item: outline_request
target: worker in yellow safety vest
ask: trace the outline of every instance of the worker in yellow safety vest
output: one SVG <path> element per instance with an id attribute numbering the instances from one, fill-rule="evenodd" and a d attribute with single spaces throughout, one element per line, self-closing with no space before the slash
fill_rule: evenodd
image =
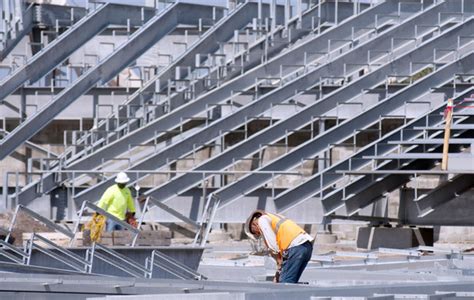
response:
<path id="1" fill-rule="evenodd" d="M 249 217 L 245 225 L 245 233 L 254 240 L 263 236 L 265 243 L 277 261 L 278 268 L 273 282 L 290 283 L 297 283 L 308 263 L 312 255 L 313 245 L 312 243 L 314 239 L 299 226 L 295 222 L 280 215 L 266 212 L 262 210 L 256 210 Z"/>
<path id="2" fill-rule="evenodd" d="M 131 192 L 126 185 L 130 180 L 126 173 L 120 172 L 117 176 L 115 180 L 115 184 L 111 186 L 105 191 L 98 204 L 98 206 L 119 219 L 125 221 L 129 218 L 135 216 L 135 207 Z M 106 230 L 109 231 L 119 230 L 123 230 L 122 226 L 116 222 L 110 219 L 107 219 Z"/>

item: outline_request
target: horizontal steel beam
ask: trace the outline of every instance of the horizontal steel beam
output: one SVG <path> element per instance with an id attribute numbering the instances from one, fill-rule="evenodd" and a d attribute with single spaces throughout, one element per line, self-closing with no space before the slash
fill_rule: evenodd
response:
<path id="1" fill-rule="evenodd" d="M 442 159 L 442 153 L 426 153 L 422 152 L 418 153 L 413 153 L 409 152 L 411 153 L 392 154 L 388 154 L 381 156 L 368 156 L 364 157 L 365 159 L 376 160 L 402 160 L 421 159 L 434 160 L 438 160 Z M 471 156 L 473 156 L 469 154 L 457 153 L 451 153 L 450 152 L 449 157 L 459 157 L 459 158 Z"/>
<path id="2" fill-rule="evenodd" d="M 251 116 L 256 116 L 270 109 L 272 105 L 280 103 L 294 96 L 297 91 L 305 90 L 312 87 L 324 76 L 345 76 L 342 72 L 344 64 L 359 57 L 365 56 L 368 51 L 384 44 L 390 44 L 392 31 L 389 31 L 347 53 L 340 56 L 333 61 L 326 64 L 262 96 L 258 100 L 254 101 L 243 107 L 231 115 L 221 118 L 187 139 L 172 145 L 129 169 L 131 172 L 135 169 L 158 168 L 166 163 L 171 159 L 177 158 L 193 151 L 196 145 L 201 145 L 242 124 Z M 94 199 L 110 185 L 112 179 L 101 183 L 90 189 L 76 196 L 76 200 Z M 327 111 L 337 106 L 337 102 L 326 99 L 311 110 L 306 110 L 308 122 L 316 114 Z M 242 155 L 239 151 L 235 151 L 223 159 L 212 161 L 213 166 L 205 165 L 203 169 L 219 169 L 232 163 L 232 159 Z M 387 74 L 393 70 L 392 65 L 387 65 L 371 77 L 370 85 L 379 84 Z M 248 142 L 244 153 L 249 153 L 258 149 L 258 144 Z M 352 89 L 349 94 L 352 98 L 354 91 L 359 92 L 366 85 L 359 83 L 359 85 L 351 85 Z M 280 136 L 289 128 L 297 128 L 286 124 L 278 127 Z M 168 186 L 165 198 L 175 194 L 177 188 Z M 397 32 L 405 28 L 411 28 L 412 21 L 392 30 Z M 150 191 L 148 192 L 156 198 L 164 201 L 163 195 L 155 194 Z M 199 181 L 199 175 L 193 174 L 191 182 Z M 404 63 L 406 71 L 410 68 L 410 64 L 408 60 Z M 189 183 L 185 185 L 178 184 L 179 189 L 190 187 Z M 420 51 L 430 49 L 429 54 L 433 49 L 425 45 Z M 464 27 L 459 28 L 468 29 L 474 22 L 474 20 Z M 299 122 L 299 116 L 290 119 L 294 122 Z M 423 52 L 423 56 L 430 55 Z"/>
<path id="3" fill-rule="evenodd" d="M 330 39 L 335 39 L 341 36 L 351 36 L 352 32 L 352 27 L 361 26 L 369 26 L 377 13 L 387 13 L 396 8 L 396 5 L 390 1 L 379 5 L 362 13 L 361 16 L 355 16 L 342 23 L 337 27 L 324 33 L 297 47 L 291 51 L 286 52 L 238 77 L 184 105 L 150 123 L 146 126 L 135 131 L 123 138 L 114 142 L 86 157 L 78 160 L 69 166 L 70 169 L 89 169 L 100 164 L 104 158 L 117 156 L 129 149 L 129 145 L 135 145 L 144 143 L 155 137 L 157 132 L 170 130 L 179 125 L 183 119 L 196 115 L 206 110 L 209 106 L 217 104 L 227 99 L 232 96 L 234 91 L 240 91 L 245 90 L 255 85 L 255 79 L 279 74 L 281 65 L 293 65 L 297 63 L 295 59 L 301 64 L 304 60 L 305 53 L 311 53 L 315 51 L 323 51 L 327 50 L 327 44 Z"/>
<path id="4" fill-rule="evenodd" d="M 16 128 L 7 137 L 3 139 L 0 150 L 0 158 L 2 159 L 12 152 L 25 141 L 29 139 L 50 122 L 53 118 L 90 89 L 98 83 L 105 84 L 123 69 L 131 63 L 177 26 L 179 17 L 182 12 L 183 6 L 186 10 L 190 10 L 189 4 L 182 5 L 178 3 L 170 6 L 166 11 L 159 14 L 150 20 L 141 28 L 131 36 L 129 40 L 122 45 L 103 61 L 82 76 L 70 87 L 66 89 L 53 100 L 50 104 L 43 107 L 38 112 Z M 198 16 L 200 11 L 209 15 L 209 7 L 205 6 L 197 5 L 198 9 L 193 11 Z"/>
<path id="5" fill-rule="evenodd" d="M 445 139 L 437 138 L 439 139 L 434 138 L 432 139 L 417 139 L 409 141 L 393 141 L 389 142 L 392 144 L 409 145 L 420 145 L 418 144 L 432 145 L 443 144 L 444 140 Z M 450 144 L 464 144 L 462 145 L 470 144 L 474 143 L 474 138 L 450 138 L 449 141 Z"/>
<path id="6" fill-rule="evenodd" d="M 434 167 L 436 163 L 442 157 L 436 158 L 428 158 L 427 153 L 414 154 L 411 159 L 406 159 L 402 164 L 396 160 L 383 164 L 379 171 L 389 170 L 386 174 L 379 174 L 375 176 L 372 173 L 362 177 L 340 189 L 328 197 L 323 198 L 323 205 L 328 215 L 340 207 L 338 200 L 341 194 L 350 194 L 350 196 L 342 197 L 346 208 L 349 215 L 351 215 L 382 197 L 382 195 L 395 189 L 408 182 L 412 178 L 410 173 L 391 173 L 390 170 L 396 169 L 413 171 L 416 170 L 430 169 Z M 423 146 L 419 145 L 411 149 L 405 154 L 412 154 L 412 152 L 418 152 L 423 150 Z M 440 151 L 442 146 L 438 145 L 437 147 L 433 147 L 432 151 Z M 335 206 L 330 206 L 335 204 Z"/>
<path id="7" fill-rule="evenodd" d="M 451 129 L 455 130 L 462 129 L 474 129 L 474 124 L 455 124 L 453 125 L 452 125 Z M 435 131 L 443 131 L 446 129 L 442 126 L 436 126 L 430 127 L 422 126 L 418 128 L 415 129 L 417 129 Z"/>
<path id="8" fill-rule="evenodd" d="M 388 112 L 392 111 L 403 105 L 406 101 L 420 97 L 428 91 L 434 86 L 443 85 L 452 80 L 454 74 L 463 73 L 471 73 L 474 69 L 474 52 L 457 61 L 447 65 L 435 72 L 418 81 L 390 97 L 382 101 L 351 119 L 347 120 L 309 141 L 299 146 L 289 153 L 283 156 L 264 167 L 259 169 L 267 171 L 274 170 L 287 170 L 299 164 L 302 157 L 312 157 L 327 149 L 328 145 L 337 143 L 343 141 L 354 134 L 354 130 L 364 128 L 375 122 Z M 225 187 L 216 193 L 221 199 L 221 207 L 270 180 L 272 177 L 264 174 L 249 174 L 233 184 Z M 274 203 L 278 206 L 278 202 Z"/>
<path id="9" fill-rule="evenodd" d="M 377 80 L 384 78 L 383 72 L 391 71 L 394 69 L 402 73 L 406 71 L 410 68 L 410 62 L 418 57 L 427 57 L 428 53 L 431 53 L 433 48 L 442 47 L 456 41 L 456 36 L 465 31 L 461 31 L 448 37 L 449 33 L 440 36 L 432 42 L 420 47 L 388 64 L 386 68 L 382 67 L 371 74 L 361 79 L 351 87 L 343 88 L 335 93 L 286 119 L 282 120 L 274 125 L 253 135 L 230 149 L 215 156 L 211 159 L 197 167 L 193 170 L 218 170 L 223 169 L 233 164 L 238 157 L 246 157 L 260 149 L 261 145 L 265 145 L 273 143 L 283 138 L 287 135 L 289 130 L 295 130 L 304 126 L 311 122 L 316 115 L 322 115 L 339 103 L 347 101 L 351 99 L 356 91 L 361 90 L 365 86 L 371 86 L 375 85 Z M 174 178 L 164 185 L 151 190 L 149 193 L 161 201 L 165 201 L 180 191 L 183 191 L 195 185 L 202 179 L 202 175 L 188 173 Z M 469 25 L 465 25 L 464 30 L 467 32 L 471 30 Z M 470 24 L 474 26 L 474 20 Z M 375 81 L 371 81 L 372 77 Z"/>
<path id="10" fill-rule="evenodd" d="M 38 96 L 48 96 L 57 95 L 67 88 L 65 87 L 55 87 L 53 92 L 50 87 L 43 87 L 25 86 L 18 89 L 10 95 Z M 108 96 L 112 94 L 117 95 L 127 95 L 131 92 L 136 92 L 137 88 L 118 87 L 102 86 L 96 86 L 89 90 L 85 95 L 98 96 Z M 41 97 L 38 97 L 38 100 L 41 101 Z M 45 99 L 45 101 L 49 101 L 51 99 Z"/>
<path id="11" fill-rule="evenodd" d="M 364 171 L 356 170 L 367 164 L 367 160 L 362 157 L 390 152 L 396 149 L 397 145 L 390 142 L 395 141 L 404 141 L 413 139 L 422 135 L 423 130 L 417 129 L 423 125 L 437 126 L 443 122 L 442 113 L 447 105 L 443 104 L 434 109 L 432 113 L 426 116 L 421 116 L 398 129 L 375 141 L 366 146 L 351 156 L 319 172 L 311 177 L 303 183 L 280 194 L 275 199 L 275 203 L 280 211 L 284 211 L 308 199 L 317 193 L 326 194 L 323 190 L 341 178 L 346 174 L 351 175 L 352 173 L 356 175 L 376 174 L 380 171 Z M 457 99 L 461 99 L 465 95 L 472 92 L 472 88 L 460 93 Z M 402 171 L 385 170 L 380 173 L 385 174 L 384 172 L 394 172 L 397 174 Z M 410 171 L 406 170 L 403 174 Z"/>
<path id="12" fill-rule="evenodd" d="M 80 20 L 41 51 L 31 58 L 25 65 L 3 80 L 0 84 L 0 101 L 5 98 L 26 82 L 33 83 L 42 77 L 72 54 L 76 50 L 111 24 L 122 24 L 126 23 L 127 18 L 134 19 L 142 19 L 142 10 L 138 7 L 119 5 L 106 3 L 99 8 Z"/>

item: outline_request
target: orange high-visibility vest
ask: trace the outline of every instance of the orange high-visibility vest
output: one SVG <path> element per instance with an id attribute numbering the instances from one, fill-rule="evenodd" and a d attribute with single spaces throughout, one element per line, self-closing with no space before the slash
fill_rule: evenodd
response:
<path id="1" fill-rule="evenodd" d="M 282 252 L 288 248 L 293 240 L 299 235 L 306 232 L 293 221 L 284 217 L 280 215 L 275 215 L 270 213 L 266 213 L 271 219 L 271 224 L 272 228 L 276 235 L 277 244 L 279 248 L 280 252 Z"/>

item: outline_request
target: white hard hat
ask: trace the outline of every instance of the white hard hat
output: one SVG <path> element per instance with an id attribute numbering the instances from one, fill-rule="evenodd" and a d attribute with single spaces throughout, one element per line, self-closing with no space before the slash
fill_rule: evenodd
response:
<path id="1" fill-rule="evenodd" d="M 124 183 L 124 184 L 129 182 L 130 180 L 130 179 L 127 175 L 127 174 L 123 172 L 119 172 L 121 173 L 118 173 L 116 178 L 115 181 L 117 183 Z"/>

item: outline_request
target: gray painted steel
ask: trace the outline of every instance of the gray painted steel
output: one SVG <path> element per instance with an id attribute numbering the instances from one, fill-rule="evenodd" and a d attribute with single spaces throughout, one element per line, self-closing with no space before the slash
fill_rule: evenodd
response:
<path id="1" fill-rule="evenodd" d="M 138 144 L 144 140 L 149 136 L 153 136 L 158 127 L 160 131 L 175 126 L 176 122 L 180 122 L 181 118 L 190 114 L 190 112 L 178 110 L 176 117 L 165 124 L 163 122 L 169 120 L 166 118 L 161 122 L 153 122 L 156 126 L 145 131 L 145 127 L 130 136 L 135 138 L 125 140 L 121 144 L 117 142 L 99 151 L 97 156 L 90 156 L 71 165 L 70 169 L 92 169 L 100 163 L 105 155 L 108 157 L 117 155 L 127 149 L 129 143 Z M 363 26 L 371 23 L 375 15 L 386 13 L 397 8 L 394 3 L 390 3 L 377 6 L 371 10 L 363 13 L 364 17 L 358 18 L 352 18 L 346 22 L 340 25 L 340 29 L 334 32 L 332 31 L 324 34 L 325 41 L 336 38 L 342 32 L 350 33 L 352 27 Z M 29 201 L 35 198 L 35 189 L 39 191 L 48 191 L 55 185 L 53 175 L 45 177 L 40 189 L 37 189 L 35 184 L 31 184 L 22 191 L 21 195 L 20 202 Z M 278 72 L 279 66 L 287 60 L 289 64 L 294 56 L 288 53 L 281 55 L 284 60 L 276 59 L 272 61 L 265 67 L 272 66 L 273 72 Z M 326 43 L 316 43 L 319 39 L 313 40 L 297 48 L 300 54 L 307 52 L 316 45 L 322 45 Z M 210 101 L 216 96 L 215 92 L 211 92 L 206 99 Z M 206 102 L 202 105 L 199 105 L 200 109 L 206 106 Z M 248 84 L 253 84 L 253 78 Z M 263 71 L 262 66 L 257 69 Z M 196 106 L 195 102 L 190 104 Z M 255 71 L 249 75 L 255 74 Z"/>
<path id="2" fill-rule="evenodd" d="M 257 170 L 270 171 L 287 170 L 299 164 L 302 157 L 312 157 L 325 150 L 329 145 L 344 141 L 354 133 L 354 129 L 360 129 L 366 127 L 375 122 L 387 112 L 392 111 L 399 107 L 408 100 L 415 99 L 423 95 L 433 87 L 443 85 L 452 80 L 453 74 L 469 74 L 473 71 L 474 53 L 471 53 L 462 59 L 447 65 L 423 79 L 411 85 L 399 92 L 388 98 L 352 119 L 346 121 L 298 147 L 292 151 L 264 167 Z M 249 174 L 233 184 L 227 186 L 216 193 L 221 199 L 221 208 L 224 204 L 229 203 L 244 194 L 258 187 L 267 181 L 271 180 L 271 176 L 264 174 Z"/>
<path id="3" fill-rule="evenodd" d="M 111 4 L 107 3 L 80 20 L 41 51 L 29 60 L 26 65 L 16 71 L 8 77 L 3 80 L 0 85 L 0 100 L 2 100 L 26 82 L 33 83 L 35 82 L 63 61 L 84 44 L 111 24 L 126 25 L 127 19 L 133 20 L 133 23 L 138 23 L 137 20 L 141 20 L 142 12 L 139 7 L 127 6 Z M 0 154 L 0 158 L 5 157 Z"/>
<path id="4" fill-rule="evenodd" d="M 434 211 L 424 210 L 424 214 L 421 214 L 416 201 L 417 197 L 415 189 L 408 189 L 402 188 L 400 191 L 400 200 L 399 219 L 401 224 L 409 224 L 415 226 L 431 226 L 435 225 L 446 226 L 474 226 L 474 221 L 472 217 L 474 210 L 471 204 L 472 202 L 472 191 L 458 195 L 453 198 L 446 192 L 446 199 L 437 203 L 433 197 L 431 203 L 433 205 Z M 431 190 L 423 189 L 418 189 L 418 195 L 424 193 L 429 194 Z M 425 208 L 429 202 L 423 204 L 422 208 Z M 448 192 L 448 188 L 444 191 Z M 441 207 L 437 205 L 441 203 Z M 457 185 L 458 183 L 453 184 Z"/>
<path id="5" fill-rule="evenodd" d="M 369 171 L 366 176 L 358 179 L 354 182 L 346 185 L 343 189 L 339 189 L 323 196 L 323 205 L 326 211 L 326 214 L 330 214 L 344 204 L 349 214 L 353 214 L 365 206 L 380 198 L 382 194 L 393 189 L 410 180 L 411 176 L 409 170 L 402 173 L 391 173 L 391 170 L 399 168 L 412 169 L 411 173 L 431 167 L 436 160 L 441 158 L 441 155 L 436 155 L 427 160 L 423 162 L 413 163 L 427 154 L 407 155 L 407 159 L 402 164 L 397 161 L 391 162 L 387 164 L 381 164 L 379 172 L 375 174 Z M 404 127 L 402 131 L 397 132 L 402 139 L 409 139 L 413 137 L 420 136 L 424 132 L 411 125 L 408 127 Z M 417 122 L 432 123 L 440 122 L 441 120 L 439 113 L 445 107 L 439 107 L 435 112 L 423 117 Z M 350 169 L 359 167 L 370 162 L 370 156 L 357 156 L 362 159 L 357 160 L 352 157 L 349 166 Z M 375 152 L 379 154 L 389 153 L 390 148 L 395 149 L 396 146 L 386 146 L 379 149 L 375 148 Z M 423 146 L 419 146 L 410 150 L 415 152 L 423 150 Z M 380 141 L 375 146 L 384 145 Z M 382 140 L 386 142 L 387 138 Z M 370 193 L 368 189 L 371 189 Z"/>
<path id="6" fill-rule="evenodd" d="M 213 43 L 217 42 L 222 43 L 229 40 L 229 31 L 233 35 L 235 28 L 242 28 L 257 11 L 258 7 L 256 3 L 249 2 L 234 11 L 226 18 L 219 22 L 204 34 L 201 39 L 171 64 L 130 97 L 127 106 L 139 103 L 145 103 L 153 97 L 157 90 L 157 81 L 159 81 L 159 90 L 163 91 L 173 79 L 170 73 L 175 67 L 186 68 L 184 72 L 180 72 L 181 79 L 186 77 L 188 70 L 192 71 L 196 68 L 194 54 L 214 53 L 219 46 Z M 228 80 L 261 63 L 262 56 L 272 57 L 279 51 L 286 47 L 287 43 L 296 41 L 311 31 L 307 29 L 296 29 L 299 23 L 295 21 L 289 24 L 288 37 L 283 35 L 283 26 L 277 31 L 267 35 L 242 54 L 232 58 L 232 62 L 225 67 L 230 68 L 223 80 Z M 219 76 L 222 71 L 218 67 L 211 75 L 192 81 L 192 93 L 197 96 L 209 89 L 207 82 L 207 77 L 213 78 Z M 109 128 L 108 138 L 104 140 L 108 143 L 118 139 L 117 123 L 107 120 L 97 126 L 102 129 Z M 316 6 L 303 14 L 302 18 L 303 28 L 310 28 L 320 7 Z M 186 92 L 180 92 L 170 96 L 169 102 L 174 108 L 186 104 Z M 322 23 L 334 16 L 327 11 L 331 6 L 326 2 L 321 4 L 323 12 L 321 18 Z M 126 123 L 127 128 L 136 129 L 138 121 L 136 119 L 128 120 L 119 118 L 117 122 Z M 349 8 L 343 5 L 340 14 L 340 18 L 347 18 Z M 262 17 L 268 16 L 268 5 L 262 3 Z M 155 111 L 155 118 L 165 113 L 160 105 Z M 85 153 L 79 153 L 68 159 L 73 162 Z M 99 146 L 87 150 L 88 155 Z M 119 109 L 119 114 L 123 115 L 125 109 Z M 115 127 L 116 131 L 109 131 Z M 237 70 L 232 70 L 237 66 Z"/>
<path id="7" fill-rule="evenodd" d="M 419 213 L 419 217 L 425 217 L 436 209 L 440 208 L 444 204 L 448 202 L 453 200 L 463 193 L 470 189 L 474 184 L 473 180 L 472 175 L 466 174 L 460 174 L 442 184 L 428 193 L 421 196 L 414 200 Z"/>
<path id="8" fill-rule="evenodd" d="M 102 162 L 103 157 L 117 156 L 128 150 L 129 145 L 138 145 L 156 137 L 156 133 L 170 130 L 176 127 L 185 119 L 196 115 L 207 109 L 210 105 L 214 105 L 223 101 L 231 97 L 234 91 L 242 91 L 254 86 L 256 78 L 272 77 L 280 73 L 280 65 L 289 65 L 302 64 L 305 52 L 314 52 L 317 48 L 321 51 L 327 50 L 327 44 L 330 39 L 337 39 L 341 36 L 352 36 L 352 27 L 363 27 L 373 23 L 374 16 L 377 14 L 383 14 L 397 8 L 393 2 L 392 4 L 381 4 L 374 8 L 366 11 L 359 16 L 353 17 L 340 25 L 336 28 L 328 31 L 301 45 L 290 51 L 286 52 L 238 77 L 216 89 L 209 92 L 199 97 L 186 105 L 181 106 L 170 113 L 135 131 L 123 138 L 112 143 L 89 156 L 70 165 L 68 169 L 92 169 Z"/>
<path id="9" fill-rule="evenodd" d="M 290 285 L 266 283 L 231 282 L 210 281 L 197 283 L 189 280 L 182 281 L 158 279 L 135 279 L 111 277 L 107 278 L 88 276 L 66 275 L 48 275 L 22 276 L 18 274 L 3 274 L 1 279 L 3 283 L 0 289 L 1 294 L 10 296 L 12 292 L 17 292 L 20 298 L 29 295 L 44 296 L 46 300 L 48 296 L 60 295 L 70 297 L 78 297 L 73 299 L 83 299 L 100 295 L 109 297 L 98 299 L 221 299 L 224 294 L 226 299 L 322 299 L 338 299 L 342 300 L 359 299 L 353 297 L 365 297 L 362 299 L 387 299 L 376 295 L 398 295 L 406 299 L 411 295 L 416 299 L 444 299 L 440 296 L 449 295 L 450 299 L 466 299 L 462 295 L 471 295 L 474 290 L 472 282 L 467 276 L 463 277 L 457 282 L 438 281 L 434 282 L 396 283 L 387 284 L 381 283 L 366 285 L 351 285 L 322 287 L 303 285 Z M 344 277 L 345 273 L 353 275 L 351 271 L 339 272 L 339 277 Z M 381 273 L 375 273 L 381 276 L 388 275 Z M 124 298 L 118 295 L 131 295 Z M 427 298 L 430 294 L 433 297 Z"/>
<path id="10" fill-rule="evenodd" d="M 183 68 L 187 71 L 182 72 L 181 77 L 186 77 L 188 70 L 193 71 L 197 65 L 195 63 L 196 55 L 216 52 L 221 46 L 221 44 L 229 40 L 234 34 L 235 30 L 244 28 L 247 25 L 257 16 L 257 10 L 256 3 L 245 3 L 238 8 L 229 15 L 218 22 L 210 29 L 196 42 L 170 64 L 156 75 L 151 80 L 127 99 L 126 105 L 142 105 L 152 98 L 155 93 L 166 89 L 175 76 L 174 72 L 177 67 Z M 109 131 L 107 139 L 111 141 L 117 139 L 118 132 L 113 130 L 117 130 L 115 122 L 110 123 L 108 119 L 98 125 L 99 129 L 103 130 L 108 128 Z M 124 123 L 129 127 L 136 127 L 138 121 L 135 120 L 131 122 L 127 120 L 127 109 L 125 105 L 117 111 L 118 116 L 114 115 L 109 118 L 118 118 L 118 121 Z M 75 161 L 81 158 L 79 154 L 69 159 L 74 166 Z M 91 153 L 91 149 L 87 149 L 87 153 Z"/>
<path id="11" fill-rule="evenodd" d="M 168 9 L 167 9 L 151 19 L 132 35 L 126 43 L 122 45 L 109 56 L 91 70 L 83 75 L 70 87 L 61 93 L 49 104 L 45 106 L 38 112 L 12 131 L 9 135 L 4 138 L 1 145 L 0 158 L 4 158 L 25 141 L 30 138 L 45 126 L 57 115 L 80 96 L 99 83 L 104 84 L 108 82 L 114 76 L 131 63 L 163 37 L 174 29 L 182 18 L 191 21 L 204 16 L 209 16 L 209 7 L 197 5 L 183 4 L 172 4 Z"/>
<path id="12" fill-rule="evenodd" d="M 355 85 L 349 85 L 325 99 L 320 101 L 284 120 L 254 135 L 223 153 L 216 156 L 192 170 L 194 171 L 203 170 L 221 170 L 233 164 L 235 159 L 247 156 L 256 151 L 261 150 L 261 145 L 265 145 L 273 143 L 285 137 L 289 131 L 298 129 L 311 122 L 315 116 L 322 115 L 339 103 L 347 101 L 355 96 L 354 91 L 361 90 L 363 86 L 374 86 L 382 82 L 375 83 L 373 80 L 378 80 L 387 76 L 407 73 L 411 62 L 423 58 L 428 59 L 434 48 L 443 48 L 451 44 L 456 41 L 458 36 L 466 34 L 474 28 L 474 20 L 470 20 L 469 24 L 463 24 L 457 28 L 461 31 L 454 30 L 439 36 L 435 39 L 426 44 L 399 58 L 394 59 L 390 64 L 375 71 L 369 75 L 361 79 Z M 147 192 L 162 201 L 166 201 L 177 193 L 185 190 L 198 183 L 203 177 L 203 175 L 194 173 L 188 173 L 174 179 L 162 186 Z"/>
<path id="13" fill-rule="evenodd" d="M 357 169 L 367 164 L 369 160 L 364 160 L 363 157 L 378 154 L 383 154 L 394 150 L 398 146 L 391 141 L 409 140 L 415 138 L 421 135 L 423 131 L 419 128 L 421 124 L 435 126 L 441 123 L 443 118 L 442 113 L 445 107 L 444 104 L 433 110 L 429 117 L 422 116 L 386 136 L 372 143 L 360 150 L 355 154 L 316 174 L 303 183 L 278 195 L 275 199 L 275 204 L 279 211 L 283 212 L 298 204 L 300 204 L 312 196 L 320 193 L 327 194 L 325 190 L 329 188 L 332 183 L 342 178 L 341 174 L 336 172 L 340 170 Z M 343 196 L 341 191 L 337 191 L 337 195 L 334 191 L 332 197 L 324 202 L 326 212 L 331 213 L 345 204 L 341 199 Z M 460 94 L 458 99 L 472 92 L 472 88 Z"/>
<path id="14" fill-rule="evenodd" d="M 427 21 L 427 15 L 431 18 L 438 12 L 434 9 L 428 13 L 421 16 L 421 21 L 416 18 L 405 23 L 401 26 L 397 27 L 358 47 L 346 54 L 342 55 L 331 62 L 306 74 L 263 96 L 237 111 L 233 114 L 218 120 L 194 135 L 169 147 L 155 155 L 129 169 L 131 171 L 149 168 L 154 169 L 164 165 L 170 158 L 174 159 L 191 152 L 197 147 L 219 136 L 224 132 L 231 130 L 246 122 L 249 117 L 256 116 L 271 108 L 272 105 L 279 103 L 295 95 L 296 91 L 305 90 L 315 85 L 321 77 L 328 76 L 344 76 L 343 71 L 345 64 L 363 55 L 370 50 L 378 49 L 386 47 L 390 47 L 393 36 L 397 33 L 411 28 L 415 22 Z M 93 188 L 94 193 L 90 194 L 82 193 L 76 196 L 76 200 L 80 201 L 90 199 L 94 199 L 106 189 L 113 179 L 110 179 Z M 376 75 L 373 77 L 380 78 L 385 78 L 384 75 Z M 228 160 L 223 160 L 220 162 L 229 164 Z M 252 75 L 250 71 L 250 74 L 245 74 L 246 78 Z M 331 108 L 335 107 L 336 103 L 334 103 Z M 387 66 L 387 70 L 393 70 Z M 159 196 L 155 195 L 156 198 L 161 199 Z M 172 186 L 171 190 L 176 190 Z"/>
<path id="15" fill-rule="evenodd" d="M 20 42 L 22 38 L 29 34 L 32 28 L 33 28 L 33 24 L 34 6 L 30 5 L 27 9 L 23 11 L 23 14 L 21 18 L 21 27 L 20 31 L 16 31 L 14 37 L 3 36 L 6 40 L 1 42 L 4 43 L 4 47 L 0 51 L 0 61 L 3 61 L 16 46 Z M 4 21 L 1 18 L 0 21 Z M 1 104 L 1 99 L 0 102 Z"/>

